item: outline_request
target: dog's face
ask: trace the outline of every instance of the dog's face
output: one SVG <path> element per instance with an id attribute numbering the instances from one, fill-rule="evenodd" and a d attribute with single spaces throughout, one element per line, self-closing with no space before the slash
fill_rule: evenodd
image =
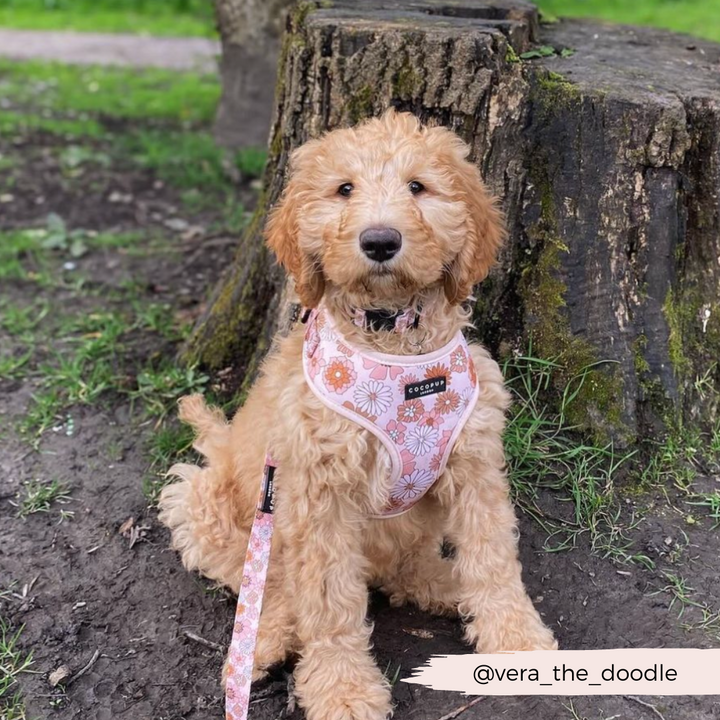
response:
<path id="1" fill-rule="evenodd" d="M 267 240 L 280 261 L 295 278 L 298 295 L 306 307 L 316 306 L 328 283 L 352 295 L 364 307 L 381 307 L 404 300 L 427 288 L 442 285 L 450 302 L 462 302 L 470 293 L 473 285 L 484 278 L 492 265 L 504 236 L 502 217 L 485 188 L 476 167 L 467 161 L 468 146 L 446 128 L 423 128 L 411 114 L 390 111 L 381 118 L 370 120 L 355 128 L 336 130 L 303 145 L 291 157 L 291 174 L 284 195 L 272 213 L 267 224 Z"/>

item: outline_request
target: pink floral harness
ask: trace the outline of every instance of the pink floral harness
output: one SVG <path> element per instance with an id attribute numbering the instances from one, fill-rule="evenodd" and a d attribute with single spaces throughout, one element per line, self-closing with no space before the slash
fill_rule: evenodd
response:
<path id="1" fill-rule="evenodd" d="M 460 332 L 445 346 L 431 353 L 417 356 L 397 356 L 364 351 L 351 347 L 339 333 L 328 311 L 322 307 L 312 313 L 308 322 L 303 349 L 303 365 L 306 379 L 314 394 L 327 406 L 370 431 L 382 442 L 390 455 L 392 485 L 387 506 L 379 517 L 392 517 L 406 512 L 417 503 L 442 474 L 453 446 L 477 400 L 479 390 L 474 366 L 464 335 Z"/>
<path id="2" fill-rule="evenodd" d="M 324 404 L 370 431 L 382 442 L 390 454 L 392 486 L 387 507 L 379 517 L 392 517 L 407 511 L 418 502 L 443 472 L 454 443 L 476 403 L 479 391 L 474 365 L 465 339 L 461 332 L 447 345 L 432 353 L 418 356 L 395 356 L 361 351 L 347 344 L 337 330 L 328 311 L 322 307 L 310 314 L 303 349 L 303 368 L 310 388 Z M 239 592 L 232 639 L 228 655 L 226 690 L 226 720 L 246 720 L 249 708 L 251 679 L 273 533 L 273 494 L 275 462 L 267 455 L 258 504 L 249 539 Z"/>

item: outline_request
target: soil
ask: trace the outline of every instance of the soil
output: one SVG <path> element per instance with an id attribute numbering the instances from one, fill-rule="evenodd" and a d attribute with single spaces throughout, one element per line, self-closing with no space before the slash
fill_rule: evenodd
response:
<path id="1" fill-rule="evenodd" d="M 210 720 L 223 718 L 223 698 L 219 683 L 223 652 L 187 637 L 188 631 L 224 649 L 230 638 L 235 598 L 184 570 L 142 492 L 142 479 L 149 469 L 144 445 L 155 428 L 121 397 L 109 396 L 98 406 L 73 409 L 74 430 L 48 431 L 37 452 L 15 433 L 14 423 L 25 410 L 39 378 L 32 376 L 19 380 L 0 380 L 0 413 L 4 418 L 0 449 L 0 592 L 0 614 L 16 629 L 24 627 L 19 645 L 33 654 L 33 673 L 18 677 L 30 719 L 47 720 Z M 720 537 L 707 518 L 688 522 L 689 508 L 671 491 L 668 496 L 629 496 L 627 511 L 640 510 L 644 519 L 633 535 L 638 549 L 658 564 L 653 571 L 638 565 L 619 566 L 593 553 L 585 535 L 571 552 L 549 553 L 542 549 L 546 535 L 530 517 L 521 514 L 521 551 L 527 588 L 564 649 L 644 647 L 720 647 L 718 634 L 682 626 L 698 620 L 697 609 L 688 608 L 681 620 L 668 592 L 655 592 L 668 584 L 661 571 L 682 572 L 696 600 L 720 610 L 720 579 L 717 572 Z M 92 251 L 77 263 L 96 293 L 82 296 L 49 294 L 48 299 L 91 311 L 107 290 L 130 278 L 137 280 L 140 294 L 167 302 L 189 317 L 196 313 L 233 252 L 233 243 L 212 242 L 204 236 L 180 240 L 169 254 L 133 254 L 110 249 Z M 176 194 L 141 173 L 117 174 L 111 184 L 135 195 L 132 209 L 108 202 L 108 187 L 95 191 L 97 177 L 62 190 L 51 167 L 43 167 L 41 146 L 48 140 L 39 135 L 30 142 L 37 151 L 16 187 L 26 200 L 2 209 L 4 228 L 40 223 L 51 209 L 73 219 L 71 225 L 92 229 L 148 229 L 151 214 L 137 209 L 148 206 L 168 218 L 179 202 Z M 431 617 L 412 608 L 390 609 L 382 595 L 373 595 L 370 611 L 375 623 L 374 651 L 381 667 L 402 678 L 433 654 L 468 652 L 457 620 Z M 633 699 L 628 696 L 572 698 L 576 717 L 651 720 L 720 719 L 720 701 L 716 696 L 644 698 L 658 713 Z M 550 720 L 573 717 L 569 698 L 549 697 L 485 698 L 461 717 Z M 397 720 L 437 720 L 468 701 L 463 697 L 397 682 L 394 687 Z M 55 478 L 70 487 L 72 519 L 60 522 L 58 508 L 19 519 L 13 502 L 25 480 Z M 288 668 L 280 668 L 271 679 L 257 686 L 250 716 L 257 720 L 303 716 L 290 702 Z M 38 298 L 38 287 L 28 282 L 7 282 L 1 294 L 26 305 Z M 73 678 L 97 655 L 96 661 L 63 689 L 50 685 L 49 674 L 65 665 Z M 556 515 L 568 507 L 548 492 L 540 498 L 544 509 Z M 134 545 L 119 531 L 130 517 L 143 536 Z M 46 198 L 41 210 L 31 204 L 29 196 Z M 717 479 L 706 478 L 707 490 L 717 489 Z M 191 224 L 206 222 L 207 217 L 188 217 Z M 137 353 L 149 352 L 140 342 Z"/>

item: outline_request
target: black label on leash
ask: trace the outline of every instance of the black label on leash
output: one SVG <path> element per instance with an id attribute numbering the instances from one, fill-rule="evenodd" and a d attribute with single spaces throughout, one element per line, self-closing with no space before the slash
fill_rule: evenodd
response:
<path id="1" fill-rule="evenodd" d="M 260 508 L 261 512 L 268 514 L 272 514 L 274 509 L 274 480 L 275 466 L 265 464 L 264 473 L 263 498 Z"/>
<path id="2" fill-rule="evenodd" d="M 446 376 L 441 376 L 405 385 L 404 394 L 405 400 L 409 400 L 424 397 L 429 395 L 441 393 L 446 391 Z"/>

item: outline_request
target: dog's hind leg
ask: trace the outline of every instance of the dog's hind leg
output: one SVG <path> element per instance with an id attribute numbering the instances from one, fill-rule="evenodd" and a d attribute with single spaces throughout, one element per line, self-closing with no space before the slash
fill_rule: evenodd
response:
<path id="1" fill-rule="evenodd" d="M 176 464 L 169 473 L 180 479 L 163 489 L 160 500 L 160 520 L 172 531 L 172 547 L 180 552 L 183 563 L 188 570 L 195 570 L 238 593 L 262 470 L 262 455 L 245 452 L 241 468 L 232 449 L 235 443 L 222 413 L 207 407 L 200 396 L 191 396 L 180 401 L 180 418 L 192 425 L 198 435 L 193 447 L 207 457 L 208 463 L 204 468 L 188 464 Z M 283 592 L 283 566 L 281 556 L 274 551 L 271 561 L 258 637 L 255 659 L 255 678 L 261 677 L 267 668 L 284 660 L 292 649 L 293 633 L 293 619 Z M 246 448 L 253 447 L 244 442 Z"/>
<path id="2" fill-rule="evenodd" d="M 231 446 L 230 428 L 220 411 L 209 409 L 199 395 L 182 398 L 179 417 L 195 429 L 197 436 L 194 447 L 208 459 L 206 467 L 178 463 L 169 470 L 179 481 L 166 486 L 161 493 L 159 504 L 160 511 L 159 518 L 172 532 L 172 547 L 180 552 L 183 563 L 188 570 L 196 570 L 237 592 L 240 580 L 256 498 L 251 498 L 247 487 L 243 484 Z M 260 478 L 260 466 L 255 477 Z"/>

